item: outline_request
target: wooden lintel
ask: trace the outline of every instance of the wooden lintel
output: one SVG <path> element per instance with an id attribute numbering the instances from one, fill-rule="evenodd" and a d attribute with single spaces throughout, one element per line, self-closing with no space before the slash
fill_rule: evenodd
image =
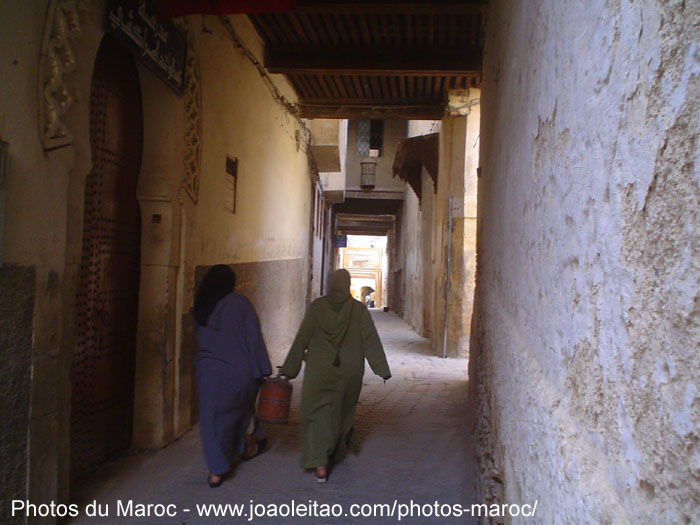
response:
<path id="1" fill-rule="evenodd" d="M 482 49 L 453 49 L 446 50 L 436 49 L 422 50 L 396 49 L 369 51 L 362 49 L 338 49 L 324 50 L 316 48 L 305 48 L 285 49 L 266 46 L 264 63 L 267 70 L 272 73 L 289 74 L 313 74 L 370 75 L 452 76 L 479 75 L 482 63 Z"/>
<path id="2" fill-rule="evenodd" d="M 303 118 L 358 119 L 397 119 L 420 120 L 440 120 L 445 114 L 445 105 L 419 105 L 415 106 L 393 105 L 372 106 L 364 105 L 313 104 L 306 104 L 302 102 L 299 106 L 299 116 Z"/>
<path id="3" fill-rule="evenodd" d="M 431 2 L 414 2 L 410 1 L 390 2 L 349 2 L 337 1 L 329 2 L 300 0 L 292 12 L 307 13 L 356 14 L 483 14 L 487 12 L 487 2 L 447 2 L 443 1 Z"/>
<path id="4" fill-rule="evenodd" d="M 391 191 L 377 191 L 373 190 L 367 191 L 359 189 L 353 190 L 348 188 L 345 192 L 345 197 L 348 198 L 371 199 L 387 199 L 404 200 L 404 191 L 397 192 Z"/>
<path id="5" fill-rule="evenodd" d="M 331 67 L 309 67 L 290 65 L 280 65 L 269 67 L 266 63 L 266 68 L 270 73 L 279 74 L 303 74 L 326 75 L 363 76 L 403 76 L 426 77 L 453 77 L 457 76 L 480 77 L 482 73 L 477 69 L 418 69 L 405 67 L 400 69 L 394 68 L 356 69 L 347 68 L 347 65 L 335 68 Z"/>
<path id="6" fill-rule="evenodd" d="M 435 97 L 405 98 L 398 99 L 386 98 L 379 99 L 371 98 L 342 98 L 338 97 L 318 98 L 307 98 L 301 97 L 301 104 L 311 107 L 323 107 L 327 106 L 342 107 L 346 106 L 349 107 L 405 107 L 411 108 L 418 107 L 445 107 L 448 101 L 448 97 L 439 94 Z"/>

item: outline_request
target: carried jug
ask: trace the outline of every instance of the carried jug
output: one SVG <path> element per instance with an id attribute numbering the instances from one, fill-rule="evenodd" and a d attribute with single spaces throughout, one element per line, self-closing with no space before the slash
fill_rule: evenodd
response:
<path id="1" fill-rule="evenodd" d="M 257 416 L 263 422 L 275 424 L 286 424 L 288 421 L 292 391 L 292 385 L 289 380 L 279 375 L 275 377 L 268 377 L 261 387 L 259 392 Z"/>

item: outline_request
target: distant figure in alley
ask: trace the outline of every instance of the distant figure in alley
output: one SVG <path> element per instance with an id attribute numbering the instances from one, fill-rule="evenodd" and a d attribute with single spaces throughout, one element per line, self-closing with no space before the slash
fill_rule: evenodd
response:
<path id="1" fill-rule="evenodd" d="M 193 315 L 197 328 L 198 350 L 195 357 L 196 373 L 199 401 L 200 432 L 204 456 L 210 472 L 208 482 L 211 487 L 218 487 L 222 483 L 224 475 L 230 471 L 233 458 L 241 453 L 244 460 L 253 458 L 264 450 L 267 442 L 263 439 L 257 439 L 254 412 L 255 402 L 260 385 L 271 372 L 270 362 L 255 310 L 247 297 L 234 293 L 235 273 L 226 265 L 216 265 L 210 269 L 204 277 L 195 298 Z"/>
<path id="2" fill-rule="evenodd" d="M 329 460 L 335 459 L 347 448 L 352 450 L 355 446 L 353 420 L 362 385 L 365 357 L 375 374 L 386 380 L 392 377 L 384 351 L 373 321 L 366 307 L 350 295 L 350 274 L 346 269 L 334 271 L 330 280 L 330 292 L 326 296 L 316 299 L 309 307 L 286 359 L 280 371 L 282 375 L 293 378 L 298 375 L 303 359 L 307 363 L 303 381 L 300 414 L 301 446 L 302 450 L 301 463 L 304 468 L 313 469 L 318 482 L 326 482 Z"/>

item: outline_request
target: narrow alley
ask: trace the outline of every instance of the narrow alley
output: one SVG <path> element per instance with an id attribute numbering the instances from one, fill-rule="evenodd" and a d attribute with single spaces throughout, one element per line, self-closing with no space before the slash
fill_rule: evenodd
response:
<path id="1" fill-rule="evenodd" d="M 57 525 L 65 520 L 56 507 L 81 506 L 73 523 L 99 523 L 82 512 L 91 501 L 112 507 L 104 523 L 197 523 L 196 503 L 291 505 L 291 501 L 342 506 L 337 523 L 363 524 L 344 515 L 352 505 L 477 505 L 520 508 L 538 502 L 536 516 L 489 516 L 482 525 L 700 524 L 700 0 L 37 0 L 0 2 L 0 502 L 0 525 Z M 234 477 L 212 490 L 230 468 L 229 447 L 255 454 L 250 420 L 258 387 L 273 365 L 282 365 L 292 349 L 285 373 L 293 377 L 304 355 L 311 360 L 301 418 L 301 380 L 295 378 L 291 423 L 268 428 L 271 450 L 236 467 Z M 338 428 L 349 441 L 351 405 L 363 380 L 359 347 L 379 371 L 366 374 L 356 422 L 362 449 L 336 466 L 323 487 L 300 468 L 299 449 L 322 482 Z M 116 516 L 116 500 L 190 508 L 170 517 Z M 384 385 L 389 372 L 364 307 L 372 310 L 387 348 L 393 377 Z M 413 517 L 416 524 L 471 522 L 439 507 L 440 517 Z M 268 515 L 258 523 L 307 523 Z M 197 429 L 204 429 L 209 479 Z M 366 523 L 395 523 L 395 518 L 363 517 Z M 314 355 L 330 366 L 316 374 Z M 327 386 L 339 376 L 343 390 Z"/>
<path id="2" fill-rule="evenodd" d="M 76 501 L 81 509 L 94 500 L 110 510 L 110 517 L 92 518 L 82 515 L 69 523 L 97 525 L 129 523 L 248 523 L 249 513 L 236 520 L 197 516 L 197 505 L 222 504 L 245 504 L 243 511 L 250 513 L 250 501 L 267 506 L 315 501 L 320 505 L 341 505 L 345 514 L 352 504 L 421 504 L 460 505 L 468 509 L 476 501 L 473 449 L 468 430 L 469 422 L 466 417 L 467 359 L 444 359 L 431 355 L 428 340 L 418 336 L 396 315 L 375 310 L 373 315 L 394 375 L 386 384 L 367 370 L 355 421 L 360 447 L 359 454 L 350 454 L 331 471 L 328 483 L 318 486 L 311 474 L 299 467 L 298 425 L 297 413 L 301 387 L 301 376 L 295 380 L 290 423 L 284 426 L 264 425 L 271 445 L 268 451 L 251 461 L 241 463 L 220 488 L 212 489 L 206 485 L 207 469 L 202 456 L 197 427 L 184 435 L 176 442 L 161 451 L 132 454 L 101 467 L 88 483 L 77 486 Z M 177 517 L 117 517 L 117 500 L 139 504 L 176 504 L 178 511 Z M 288 519 L 287 523 L 397 523 L 397 516 L 373 517 L 309 518 Z M 446 523 L 477 523 L 465 516 L 442 519 Z M 256 516 L 252 523 L 281 523 L 279 518 Z M 430 517 L 402 518 L 404 523 L 431 523 Z"/>

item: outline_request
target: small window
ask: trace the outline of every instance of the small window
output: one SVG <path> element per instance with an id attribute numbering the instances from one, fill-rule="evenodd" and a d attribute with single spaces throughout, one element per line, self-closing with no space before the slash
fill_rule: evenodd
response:
<path id="1" fill-rule="evenodd" d="M 224 210 L 235 215 L 236 212 L 237 174 L 237 167 L 238 159 L 229 157 L 226 157 L 226 175 L 224 197 Z"/>
<path id="2" fill-rule="evenodd" d="M 383 144 L 383 134 L 384 128 L 382 120 L 370 120 L 370 143 L 369 147 L 370 151 L 370 157 L 376 157 L 381 156 L 381 152 Z"/>
<path id="3" fill-rule="evenodd" d="M 357 155 L 361 157 L 378 157 L 382 155 L 383 137 L 383 120 L 359 120 L 357 123 Z"/>

